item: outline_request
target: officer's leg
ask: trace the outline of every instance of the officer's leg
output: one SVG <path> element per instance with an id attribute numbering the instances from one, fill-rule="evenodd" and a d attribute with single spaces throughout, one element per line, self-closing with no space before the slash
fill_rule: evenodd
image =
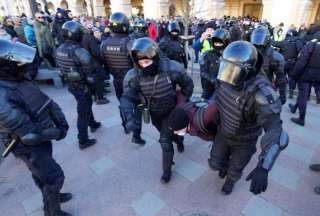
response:
<path id="1" fill-rule="evenodd" d="M 145 143 L 145 139 L 144 141 L 141 137 L 142 123 L 142 110 L 140 108 L 136 108 L 134 112 L 134 116 L 136 124 L 138 127 L 139 128 L 133 131 L 132 142 L 137 144 L 144 145 Z"/>
<path id="2" fill-rule="evenodd" d="M 230 152 L 227 142 L 224 138 L 223 136 L 218 133 L 212 146 L 210 153 L 210 157 L 208 160 L 209 167 L 213 170 L 218 171 L 225 172 L 228 168 Z M 225 176 L 220 176 L 223 177 Z"/>
<path id="3" fill-rule="evenodd" d="M 114 75 L 113 83 L 114 85 L 116 96 L 119 101 L 120 101 L 120 99 L 123 93 L 123 76 L 120 75 L 122 74 L 116 74 L 118 75 Z M 121 111 L 120 106 L 119 108 L 120 116 L 122 121 L 122 125 L 126 134 L 130 133 L 129 132 L 125 127 L 125 117 L 123 113 Z"/>
<path id="4" fill-rule="evenodd" d="M 298 87 L 299 91 L 298 96 L 298 102 L 299 114 L 299 118 L 291 118 L 291 119 L 293 122 L 298 124 L 302 126 L 305 124 L 305 119 L 307 103 L 309 93 L 310 85 L 309 83 L 303 82 L 299 82 Z"/>
<path id="5" fill-rule="evenodd" d="M 52 157 L 52 145 L 49 141 L 34 149 L 28 157 L 21 158 L 26 164 L 34 177 L 39 185 L 41 184 L 43 197 L 47 202 L 47 206 L 45 214 L 46 215 L 54 216 L 62 214 L 60 202 L 60 191 L 63 185 L 64 181 L 64 174 L 61 168 Z"/>
<path id="6" fill-rule="evenodd" d="M 209 99 L 210 98 L 208 90 L 207 80 L 203 78 L 201 78 L 201 82 L 202 90 L 203 90 L 202 95 L 201 97 L 205 99 Z"/>
<path id="7" fill-rule="evenodd" d="M 255 144 L 256 146 L 256 140 L 252 141 L 239 144 L 240 143 L 234 143 L 234 145 L 231 144 L 230 148 L 231 152 L 230 162 L 229 163 L 229 167 L 227 171 L 227 177 L 224 184 L 222 188 L 222 192 L 227 195 L 231 193 L 233 189 L 234 184 L 241 178 L 243 169 L 244 169 L 249 162 L 253 154 L 255 153 L 256 149 Z"/>
<path id="8" fill-rule="evenodd" d="M 316 103 L 319 104 L 320 104 L 320 82 L 316 82 L 314 85 L 315 89 L 316 99 Z"/>
<path id="9" fill-rule="evenodd" d="M 83 143 L 87 141 L 88 139 L 88 106 L 89 106 L 88 102 L 88 98 L 86 94 L 83 90 L 77 90 L 74 92 L 75 98 L 76 96 L 77 103 L 78 121 L 77 119 L 78 135 L 79 143 Z"/>
<path id="10" fill-rule="evenodd" d="M 160 116 L 152 115 L 152 124 L 157 128 L 160 133 L 160 137 L 159 142 L 161 146 L 162 150 L 162 156 L 163 174 L 161 178 L 162 183 L 167 183 L 170 181 L 171 175 L 171 167 L 173 163 L 174 150 L 173 147 L 171 137 L 171 132 L 168 128 L 167 121 L 167 116 Z"/>

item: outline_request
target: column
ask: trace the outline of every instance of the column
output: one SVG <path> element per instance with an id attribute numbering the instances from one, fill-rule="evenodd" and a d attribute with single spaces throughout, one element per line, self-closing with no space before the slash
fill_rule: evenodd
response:
<path id="1" fill-rule="evenodd" d="M 112 0 L 110 1 L 111 7 L 111 9 L 112 13 L 117 12 L 122 12 L 128 16 L 131 16 L 132 14 L 132 8 L 131 1 L 129 0 Z"/>
<path id="2" fill-rule="evenodd" d="M 144 12 L 145 18 L 151 18 L 155 19 L 160 18 L 163 14 L 163 16 L 167 16 L 169 13 L 169 0 L 154 0 L 152 1 L 148 0 L 144 0 L 143 6 L 144 8 Z"/>

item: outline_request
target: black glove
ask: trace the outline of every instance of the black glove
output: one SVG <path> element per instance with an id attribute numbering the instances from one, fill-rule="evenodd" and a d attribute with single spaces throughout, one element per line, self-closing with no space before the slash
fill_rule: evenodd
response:
<path id="1" fill-rule="evenodd" d="M 259 166 L 258 166 L 247 176 L 246 181 L 247 181 L 251 180 L 250 191 L 251 192 L 255 195 L 266 191 L 268 183 L 268 170 L 265 169 Z"/>
<path id="2" fill-rule="evenodd" d="M 59 141 L 65 138 L 67 134 L 67 131 L 69 131 L 63 128 L 60 128 L 60 135 L 58 139 L 55 140 L 58 141 Z"/>

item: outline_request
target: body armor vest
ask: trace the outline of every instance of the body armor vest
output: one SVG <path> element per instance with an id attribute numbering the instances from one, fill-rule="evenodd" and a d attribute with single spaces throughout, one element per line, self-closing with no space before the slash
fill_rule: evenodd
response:
<path id="1" fill-rule="evenodd" d="M 274 71 L 271 70 L 271 68 L 276 66 L 277 64 L 276 60 L 273 59 L 273 49 L 269 47 L 263 55 L 263 63 L 262 67 L 265 74 L 268 78 L 270 82 L 273 82 L 274 80 Z"/>
<path id="2" fill-rule="evenodd" d="M 179 41 L 175 41 L 169 40 L 166 45 L 166 54 L 169 59 L 177 61 L 181 63 L 183 63 L 183 59 L 185 54 L 184 51 L 184 49 L 182 45 Z"/>
<path id="3" fill-rule="evenodd" d="M 281 52 L 284 57 L 286 61 L 289 60 L 294 60 L 296 59 L 298 54 L 297 51 L 296 42 L 293 40 L 289 40 L 285 43 L 285 47 L 282 51 L 281 49 Z"/>
<path id="4" fill-rule="evenodd" d="M 19 83 L 14 87 L 5 87 L 12 92 L 12 96 L 9 98 L 15 103 L 17 103 L 17 106 L 22 108 L 29 116 L 32 122 L 37 125 L 41 129 L 46 129 L 50 127 L 54 126 L 52 119 L 51 121 L 50 110 L 46 107 L 51 104 L 51 99 L 49 98 L 35 86 L 30 82 L 24 81 Z"/>
<path id="5" fill-rule="evenodd" d="M 270 83 L 262 76 L 258 75 L 255 79 L 250 82 L 242 91 L 238 91 L 234 89 L 229 85 L 221 83 L 218 88 L 216 94 L 216 99 L 218 108 L 220 115 L 220 119 L 221 123 L 219 127 L 220 132 L 225 136 L 237 139 L 248 139 L 250 136 L 250 139 L 256 138 L 260 135 L 262 130 L 260 126 L 256 123 L 255 108 L 255 95 L 258 90 L 261 89 L 263 94 L 268 98 L 269 98 L 268 92 L 263 91 L 265 86 L 270 86 Z"/>
<path id="6" fill-rule="evenodd" d="M 201 78 L 205 79 L 210 82 L 210 83 L 215 84 L 216 79 L 218 74 L 219 69 L 220 57 L 221 56 L 216 53 L 211 51 L 207 51 L 209 52 L 204 56 L 204 64 L 209 64 L 208 71 L 204 71 L 200 74 Z"/>
<path id="7" fill-rule="evenodd" d="M 140 76 L 139 80 L 141 91 L 144 97 L 147 101 L 150 101 L 150 112 L 158 114 L 164 114 L 166 113 L 175 107 L 176 103 L 176 93 L 175 91 L 169 74 L 165 72 L 160 72 L 159 76 L 155 85 L 155 91 L 153 92 L 154 87 L 154 83 L 155 77 L 153 76 Z"/>
<path id="8" fill-rule="evenodd" d="M 64 43 L 64 44 L 60 46 L 57 50 L 56 55 L 56 59 L 57 65 L 60 69 L 63 74 L 66 74 L 72 71 L 78 71 L 79 69 L 79 65 L 77 65 L 75 59 L 74 52 L 77 48 L 81 48 L 81 46 L 77 44 L 69 43 Z"/>
<path id="9" fill-rule="evenodd" d="M 108 66 L 110 70 L 110 72 L 116 74 L 118 70 L 119 71 L 126 71 L 123 73 L 125 73 L 130 69 L 132 68 L 132 65 L 128 55 L 129 50 L 127 50 L 127 45 L 129 41 L 130 40 L 128 36 L 124 37 L 118 37 L 112 36 L 108 38 L 102 43 L 102 49 L 104 61 Z"/>
<path id="10" fill-rule="evenodd" d="M 320 42 L 318 42 L 314 44 L 313 52 L 312 53 L 310 59 L 309 57 L 309 61 L 306 67 L 309 68 L 317 69 L 320 70 L 320 64 L 319 60 L 320 52 Z"/>

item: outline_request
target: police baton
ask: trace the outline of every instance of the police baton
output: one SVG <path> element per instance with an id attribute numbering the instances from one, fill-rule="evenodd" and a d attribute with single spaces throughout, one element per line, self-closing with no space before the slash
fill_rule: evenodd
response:
<path id="1" fill-rule="evenodd" d="M 13 139 L 5 150 L 2 154 L 3 159 L 4 158 L 7 157 L 10 152 L 12 148 L 17 142 L 17 140 L 15 139 Z"/>

